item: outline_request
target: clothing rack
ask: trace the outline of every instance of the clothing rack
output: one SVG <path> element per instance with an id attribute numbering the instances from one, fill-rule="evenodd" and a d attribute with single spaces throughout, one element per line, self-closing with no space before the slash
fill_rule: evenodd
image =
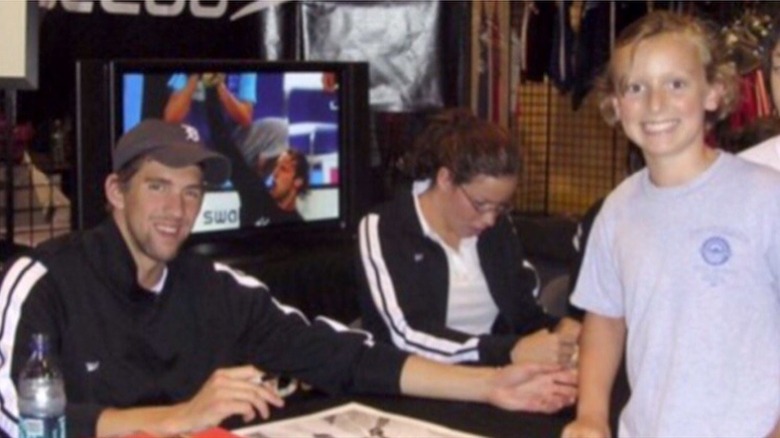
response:
<path id="1" fill-rule="evenodd" d="M 739 1 L 735 2 L 629 2 L 582 2 L 577 13 L 577 2 L 513 2 L 511 10 L 513 31 L 519 36 L 513 44 L 524 41 L 522 34 L 536 38 L 528 41 L 528 53 L 522 51 L 517 69 L 523 73 L 514 77 L 512 89 L 517 102 L 510 117 L 512 129 L 521 146 L 524 163 L 516 196 L 517 212 L 531 215 L 579 217 L 597 200 L 607 194 L 629 173 L 632 147 L 620 128 L 610 129 L 601 117 L 597 101 L 588 88 L 591 80 L 578 75 L 594 75 L 598 68 L 577 71 L 570 66 L 561 65 L 560 60 L 576 58 L 576 52 L 563 57 L 555 51 L 555 63 L 551 72 L 549 51 L 575 47 L 570 34 L 565 32 L 551 39 L 542 32 L 554 25 L 550 24 L 527 29 L 530 10 L 537 20 L 546 12 L 555 23 L 571 22 L 572 15 L 587 13 L 603 14 L 598 22 L 580 22 L 579 32 L 595 32 L 580 39 L 606 45 L 610 38 L 601 38 L 601 33 L 610 34 L 612 30 L 602 23 L 619 26 L 615 32 L 643 14 L 637 14 L 636 8 L 652 4 L 652 8 L 668 7 L 677 12 L 692 14 L 719 24 L 724 30 L 735 29 L 736 46 L 747 48 L 744 58 L 755 69 L 760 55 L 753 52 L 760 45 L 754 40 L 760 40 L 773 18 L 780 17 L 780 2 Z M 585 59 L 590 65 L 605 62 L 609 47 L 593 46 L 585 52 L 592 56 L 604 54 L 603 60 Z M 554 8 L 561 3 L 571 4 L 565 20 L 557 20 L 561 11 Z M 543 57 L 538 53 L 548 38 L 558 43 L 544 50 Z M 593 8 L 612 9 L 607 11 Z"/>

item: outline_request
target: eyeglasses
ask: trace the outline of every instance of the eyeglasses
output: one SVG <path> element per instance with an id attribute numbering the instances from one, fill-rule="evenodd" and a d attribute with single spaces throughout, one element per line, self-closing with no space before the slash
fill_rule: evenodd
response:
<path id="1" fill-rule="evenodd" d="M 513 206 L 507 203 L 502 203 L 496 204 L 488 202 L 480 201 L 475 200 L 465 189 L 462 185 L 457 185 L 458 189 L 462 192 L 474 210 L 480 214 L 493 213 L 500 215 L 510 212 L 513 208 Z"/>

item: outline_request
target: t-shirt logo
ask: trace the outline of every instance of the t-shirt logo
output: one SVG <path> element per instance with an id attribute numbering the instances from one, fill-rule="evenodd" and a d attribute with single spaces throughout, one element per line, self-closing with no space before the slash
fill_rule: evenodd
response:
<path id="1" fill-rule="evenodd" d="M 184 127 L 186 138 L 187 140 L 195 142 L 199 142 L 200 140 L 200 136 L 198 130 L 193 126 L 185 124 L 182 124 L 183 129 Z"/>
<path id="2" fill-rule="evenodd" d="M 714 236 L 705 240 L 700 249 L 700 252 L 703 258 L 709 265 L 716 266 L 726 263 L 731 258 L 731 249 L 729 243 L 723 238 L 719 236 Z"/>

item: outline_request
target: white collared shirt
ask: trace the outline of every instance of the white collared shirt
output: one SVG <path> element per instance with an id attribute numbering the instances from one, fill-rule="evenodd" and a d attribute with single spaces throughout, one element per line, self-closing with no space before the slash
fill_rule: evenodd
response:
<path id="1" fill-rule="evenodd" d="M 166 281 L 168 272 L 167 265 L 164 269 L 159 281 L 150 289 L 150 292 L 159 295 L 162 291 Z"/>
<path id="2" fill-rule="evenodd" d="M 765 165 L 780 171 L 780 135 L 778 135 L 762 142 L 743 151 L 739 155 L 746 160 Z"/>
<path id="3" fill-rule="evenodd" d="M 461 239 L 458 250 L 452 248 L 430 227 L 422 213 L 418 196 L 432 184 L 429 180 L 415 182 L 413 186 L 414 202 L 416 212 L 424 234 L 440 245 L 446 254 L 449 271 L 449 281 L 446 326 L 451 329 L 474 335 L 480 335 L 490 333 L 493 324 L 498 315 L 498 309 L 489 291 L 487 283 L 479 261 L 477 249 L 478 237 L 474 236 Z"/>

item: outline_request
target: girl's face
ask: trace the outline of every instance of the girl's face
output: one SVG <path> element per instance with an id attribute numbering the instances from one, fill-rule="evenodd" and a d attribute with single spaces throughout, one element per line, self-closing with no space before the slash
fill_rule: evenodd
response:
<path id="1" fill-rule="evenodd" d="M 780 39 L 776 44 L 772 52 L 771 57 L 770 85 L 771 87 L 772 97 L 775 110 L 780 114 Z"/>
<path id="2" fill-rule="evenodd" d="M 616 113 L 627 136 L 640 147 L 649 163 L 653 160 L 673 157 L 704 147 L 705 121 L 705 112 L 717 110 L 720 94 L 706 79 L 704 66 L 697 45 L 685 36 L 677 33 L 665 33 L 642 40 L 637 45 L 621 47 L 615 54 L 615 69 L 620 85 L 613 102 Z"/>
<path id="3" fill-rule="evenodd" d="M 452 230 L 461 238 L 476 236 L 494 225 L 499 215 L 506 213 L 511 209 L 513 197 L 518 179 L 514 176 L 502 176 L 496 177 L 485 175 L 478 175 L 467 182 L 460 184 L 456 184 L 450 180 L 447 186 L 447 195 L 451 199 L 448 203 L 448 212 L 445 216 L 448 226 Z"/>

